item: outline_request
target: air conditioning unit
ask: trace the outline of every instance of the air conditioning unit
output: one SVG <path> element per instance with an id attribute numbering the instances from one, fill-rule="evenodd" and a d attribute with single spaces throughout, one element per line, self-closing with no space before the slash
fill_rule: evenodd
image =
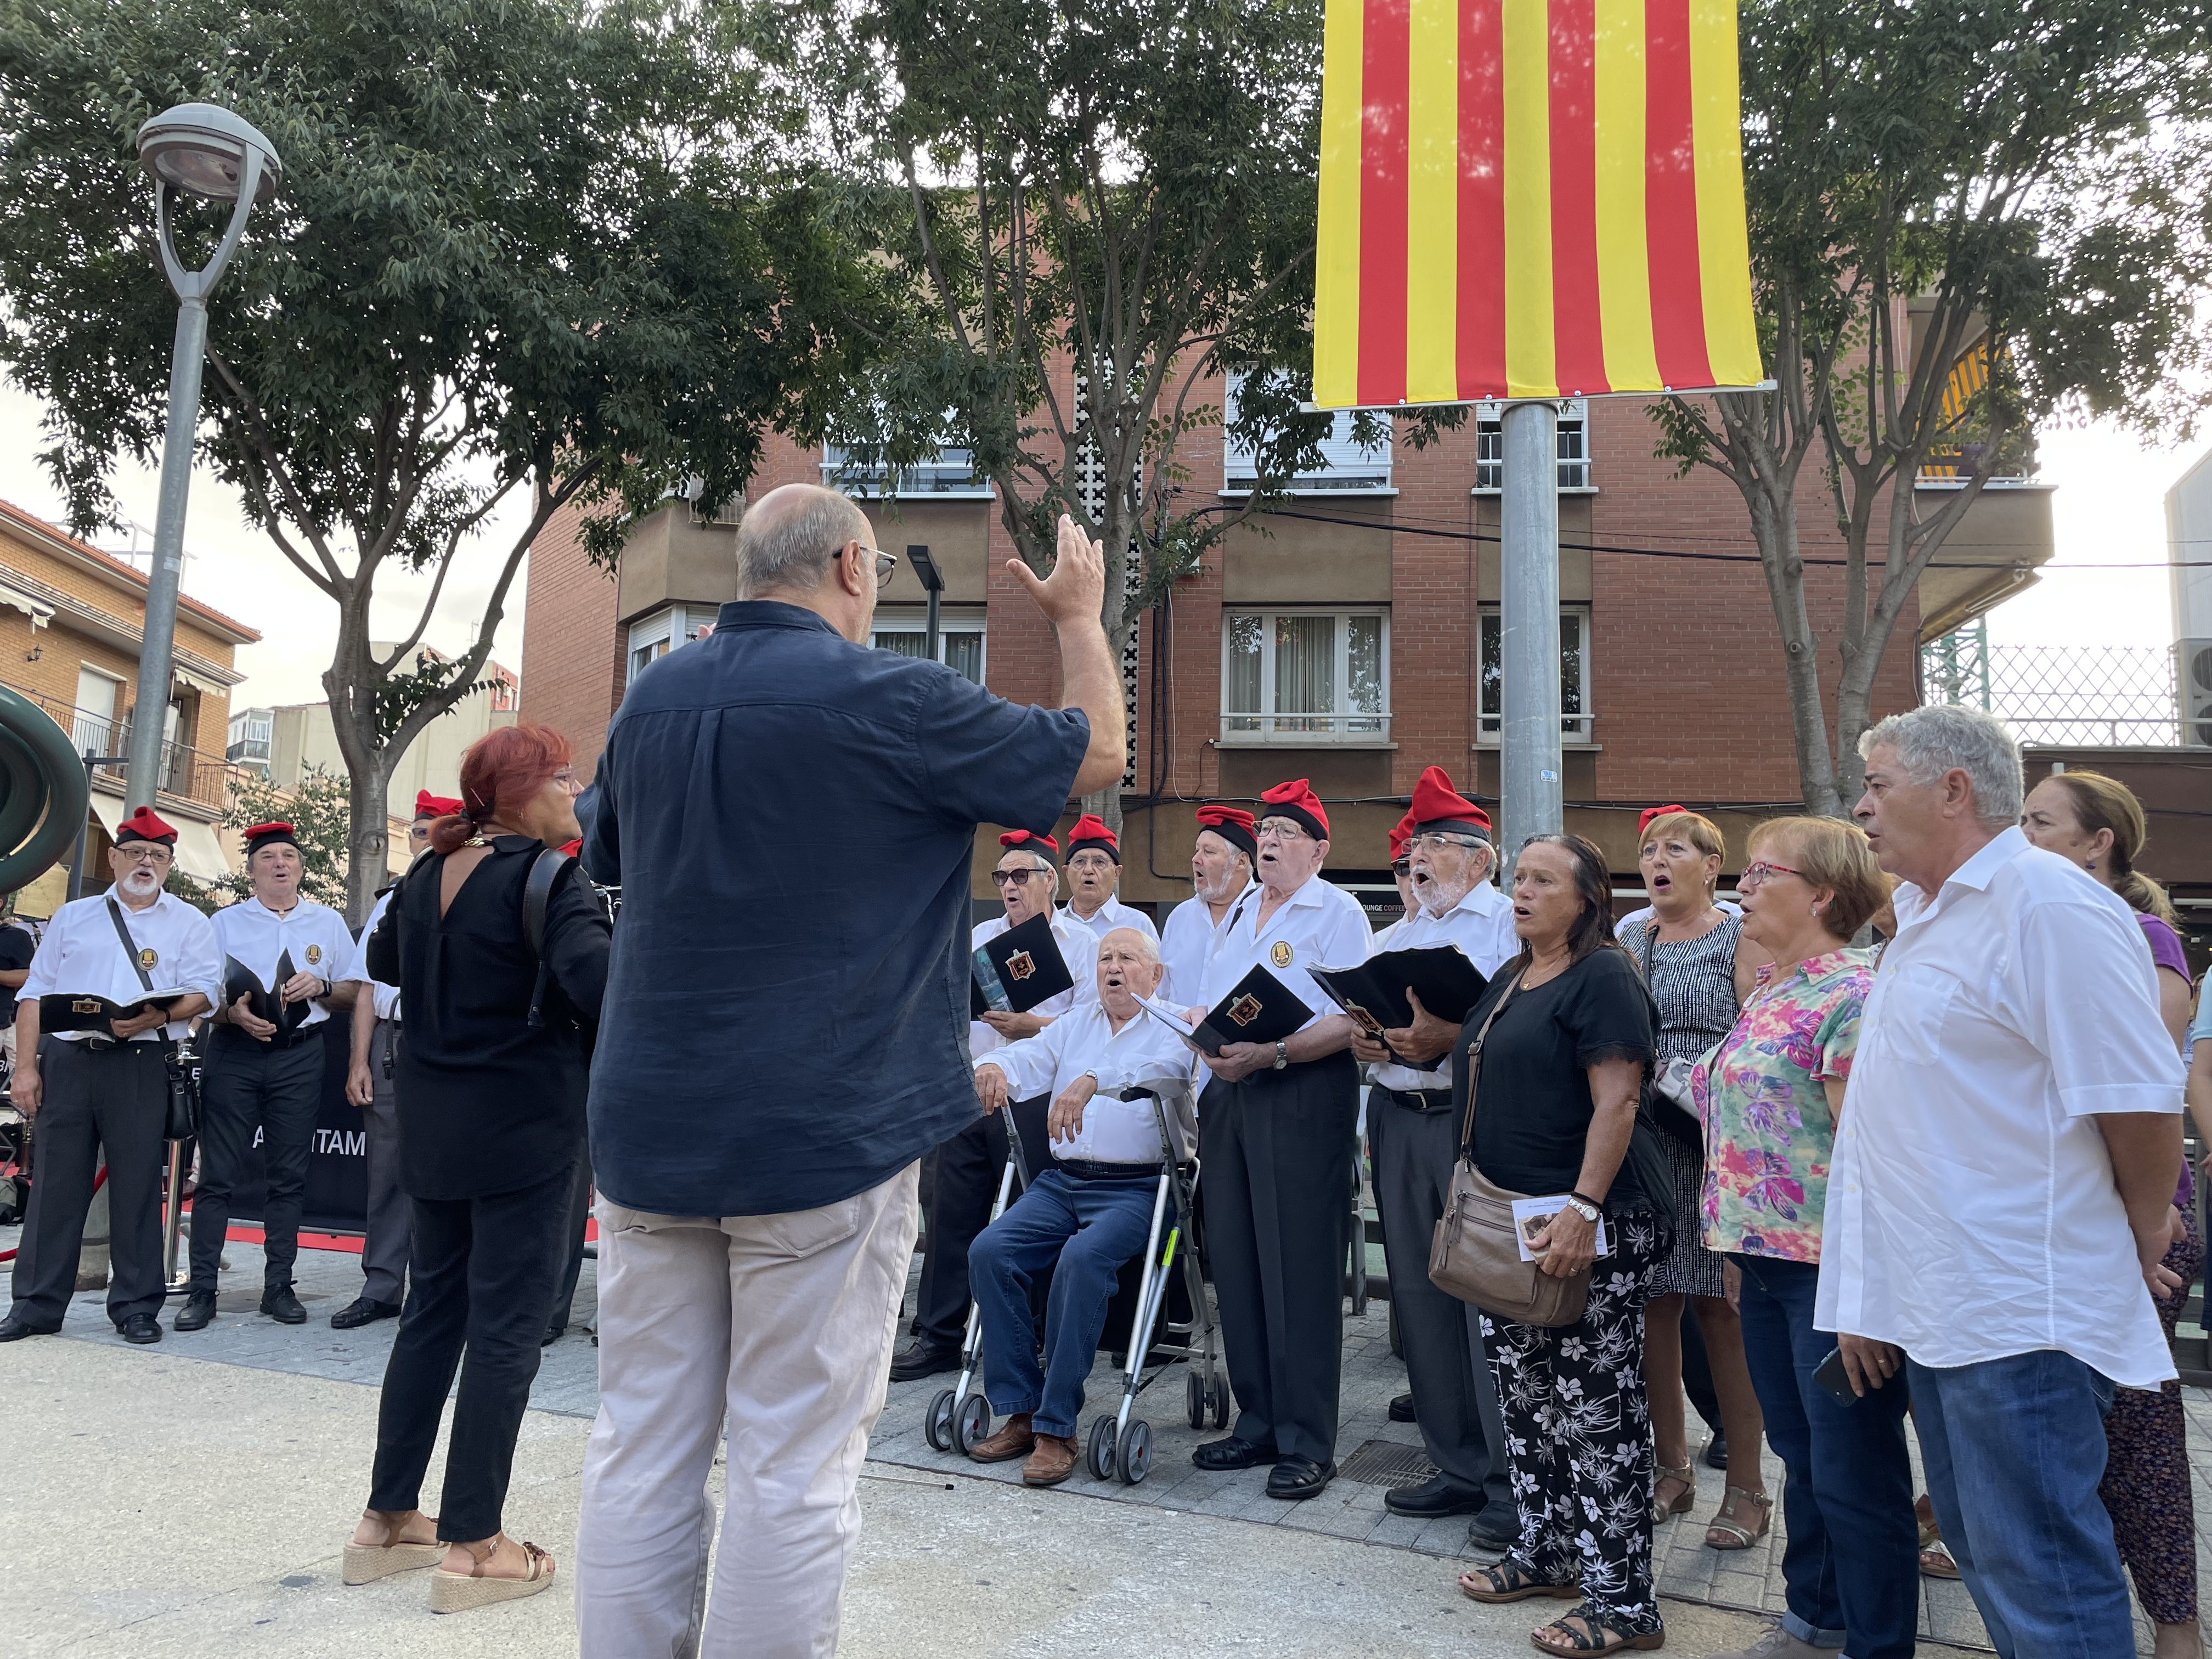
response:
<path id="1" fill-rule="evenodd" d="M 2212 637 L 2180 639 L 2176 648 L 2177 702 L 2181 720 L 2181 742 L 2187 745 L 2212 747 Z"/>

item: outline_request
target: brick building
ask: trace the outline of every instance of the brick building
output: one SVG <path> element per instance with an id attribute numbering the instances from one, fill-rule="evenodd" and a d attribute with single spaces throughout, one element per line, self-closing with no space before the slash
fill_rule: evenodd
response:
<path id="1" fill-rule="evenodd" d="M 1244 526 L 1139 624 L 1126 662 L 1137 688 L 1133 783 L 1124 793 L 1124 896 L 1142 903 L 1187 897 L 1192 801 L 1250 798 L 1282 778 L 1310 776 L 1332 811 L 1331 876 L 1379 900 L 1388 890 L 1385 840 L 1422 768 L 1437 763 L 1482 799 L 1497 793 L 1498 441 L 1494 422 L 1474 422 L 1427 449 L 1362 453 L 1344 435 L 1284 511 Z M 1641 402 L 1621 398 L 1565 405 L 1560 439 L 1560 568 L 1567 817 L 1633 880 L 1635 811 L 1654 800 L 1708 806 L 1735 842 L 1757 817 L 1795 808 L 1799 794 L 1781 649 L 1759 565 L 1713 562 L 1755 556 L 1741 497 L 1709 470 L 1682 477 L 1653 453 L 1654 430 Z M 716 516 L 676 501 L 635 526 L 617 579 L 588 567 L 569 523 L 556 523 L 533 549 L 526 618 L 522 717 L 562 726 L 589 763 L 625 683 L 663 652 L 681 647 L 734 592 L 732 550 L 742 502 Z M 840 482 L 860 495 L 885 550 L 925 544 L 944 574 L 942 658 L 1017 701 L 1057 700 L 1056 657 L 1048 628 L 1003 567 L 1012 550 L 994 498 L 957 451 L 896 480 L 859 475 L 827 454 L 774 441 L 750 493 L 793 481 Z M 1944 568 L 1929 572 L 1889 647 L 1875 698 L 1876 714 L 1913 705 L 1918 640 L 1959 625 L 2018 589 L 2051 551 L 2048 491 L 2030 483 L 1990 488 L 1944 549 Z M 1239 466 L 1217 428 L 1188 434 L 1179 450 L 1188 493 L 1237 506 Z M 925 593 L 905 560 L 881 598 L 876 644 L 921 654 Z M 1800 516 L 1808 559 L 1841 551 L 1832 515 L 1808 466 Z M 1829 649 L 1823 672 L 1832 688 L 1841 569 L 1814 568 L 1808 597 Z"/>

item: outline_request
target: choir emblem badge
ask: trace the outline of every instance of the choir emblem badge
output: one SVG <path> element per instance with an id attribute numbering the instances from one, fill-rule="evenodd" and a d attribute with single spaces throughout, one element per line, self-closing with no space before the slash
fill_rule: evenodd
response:
<path id="1" fill-rule="evenodd" d="M 1260 1017 L 1263 1011 L 1261 1004 L 1256 997 L 1248 994 L 1236 1000 L 1226 1011 L 1229 1019 L 1241 1028 L 1250 1024 Z"/>
<path id="2" fill-rule="evenodd" d="M 158 964 L 158 953 L 151 947 L 144 947 L 138 951 L 138 959 L 142 966 L 150 970 Z"/>
<path id="3" fill-rule="evenodd" d="M 97 1014 L 100 1012 L 101 1003 L 99 998 L 80 998 L 72 1001 L 70 1006 L 73 1012 L 79 1014 Z"/>
<path id="4" fill-rule="evenodd" d="M 1008 976 L 1018 981 L 1024 981 L 1033 975 L 1036 969 L 1031 955 L 1024 951 L 1014 954 L 1008 958 L 1006 967 Z"/>
<path id="5" fill-rule="evenodd" d="M 309 944 L 305 953 L 307 961 L 311 966 L 319 964 L 322 956 L 320 946 L 317 944 Z"/>
<path id="6" fill-rule="evenodd" d="M 1293 959 L 1292 947 L 1285 941 L 1278 940 L 1273 947 L 1270 955 L 1273 964 L 1279 969 L 1290 967 Z"/>

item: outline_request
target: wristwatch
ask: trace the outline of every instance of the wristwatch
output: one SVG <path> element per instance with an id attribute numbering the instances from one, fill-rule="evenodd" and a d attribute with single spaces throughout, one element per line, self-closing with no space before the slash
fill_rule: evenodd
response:
<path id="1" fill-rule="evenodd" d="M 1289 1063 L 1285 1042 L 1279 1040 L 1274 1043 L 1275 1056 L 1271 1069 L 1279 1071 L 1286 1068 Z"/>
<path id="2" fill-rule="evenodd" d="M 1601 1212 L 1599 1206 L 1577 1194 L 1571 1194 L 1565 1200 L 1566 1205 L 1586 1221 L 1595 1224 L 1599 1218 Z"/>

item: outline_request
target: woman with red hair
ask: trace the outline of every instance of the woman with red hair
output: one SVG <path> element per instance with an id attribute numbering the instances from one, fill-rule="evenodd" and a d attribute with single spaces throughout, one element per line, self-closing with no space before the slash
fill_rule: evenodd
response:
<path id="1" fill-rule="evenodd" d="M 401 1130 L 401 1183 L 413 1205 L 411 1282 L 384 1381 L 369 1504 L 345 1552 L 343 1579 L 352 1584 L 432 1563 L 432 1610 L 447 1613 L 533 1594 L 550 1585 L 555 1565 L 545 1551 L 504 1537 L 501 1518 L 516 1439 L 561 1269 L 571 1185 L 584 1152 L 588 1026 L 598 1020 L 611 931 L 603 908 L 574 860 L 562 863 L 547 900 L 540 950 L 532 951 L 525 921 L 525 886 L 540 856 L 579 836 L 568 743 L 548 727 L 519 725 L 492 732 L 465 751 L 461 767 L 462 810 L 432 824 L 429 849 L 403 878 L 365 953 L 371 977 L 400 988 L 403 1023 L 395 1090 Z M 440 1516 L 420 1513 L 419 1492 L 457 1368 L 459 1375 Z"/>

